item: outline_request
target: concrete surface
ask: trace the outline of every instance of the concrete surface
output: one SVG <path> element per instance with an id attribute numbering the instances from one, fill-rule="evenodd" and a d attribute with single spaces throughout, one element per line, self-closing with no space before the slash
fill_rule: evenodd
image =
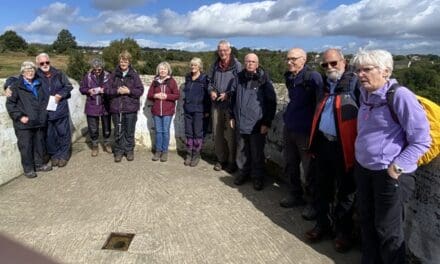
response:
<path id="1" fill-rule="evenodd" d="M 264 191 L 255 192 L 250 183 L 237 187 L 233 185 L 233 177 L 225 172 L 216 172 L 208 162 L 202 161 L 196 168 L 184 167 L 183 158 L 172 152 L 167 163 L 151 162 L 151 154 L 147 149 L 136 148 L 134 161 L 129 162 L 124 159 L 121 163 L 114 163 L 112 155 L 100 152 L 98 157 L 92 158 L 83 138 L 74 145 L 74 153 L 66 168 L 55 168 L 52 172 L 40 173 L 34 180 L 21 176 L 0 187 L 0 233 L 9 237 L 61 263 L 278 263 L 358 263 L 360 256 L 359 247 L 345 254 L 336 253 L 330 240 L 311 245 L 304 242 L 303 235 L 315 223 L 305 221 L 300 217 L 301 209 L 283 209 L 277 204 L 286 191 L 286 186 L 269 180 Z M 110 232 L 136 233 L 128 251 L 101 250 Z M 0 257 L 0 263 L 10 262 Z"/>

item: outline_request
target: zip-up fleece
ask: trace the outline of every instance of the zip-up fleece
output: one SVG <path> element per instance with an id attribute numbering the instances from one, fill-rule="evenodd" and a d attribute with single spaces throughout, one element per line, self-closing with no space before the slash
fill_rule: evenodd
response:
<path id="1" fill-rule="evenodd" d="M 152 114 L 158 116 L 169 116 L 175 114 L 175 102 L 179 99 L 180 93 L 176 81 L 172 77 L 168 77 L 160 82 L 159 76 L 156 76 L 151 84 L 147 95 L 147 99 L 153 102 L 153 105 L 151 109 Z M 161 100 L 154 98 L 154 95 L 161 92 L 166 93 L 167 97 L 166 100 Z"/>
<path id="2" fill-rule="evenodd" d="M 183 90 L 184 92 L 184 103 L 183 108 L 186 113 L 192 113 L 196 112 L 203 113 L 209 113 L 210 111 L 211 101 L 208 92 L 208 79 L 206 74 L 202 73 L 197 79 L 193 80 L 191 74 L 188 74 L 185 79 L 185 85 Z"/>

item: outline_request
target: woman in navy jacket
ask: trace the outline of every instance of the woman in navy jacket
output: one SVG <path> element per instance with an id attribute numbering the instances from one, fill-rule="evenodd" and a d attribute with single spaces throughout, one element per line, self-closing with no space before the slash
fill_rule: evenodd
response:
<path id="1" fill-rule="evenodd" d="M 191 72 L 185 76 L 184 96 L 184 114 L 185 130 L 187 153 L 184 164 L 186 166 L 196 167 L 200 159 L 200 152 L 202 147 L 204 131 L 203 130 L 203 119 L 209 115 L 211 104 L 208 89 L 209 82 L 206 74 L 202 73 L 203 69 L 203 65 L 200 58 L 193 58 L 190 62 Z"/>
<path id="2" fill-rule="evenodd" d="M 48 103 L 49 96 L 46 90 L 42 88 L 40 79 L 36 77 L 36 69 L 35 64 L 29 61 L 24 61 L 21 67 L 21 75 L 15 83 L 11 87 L 12 94 L 7 98 L 6 105 L 7 110 L 12 120 L 17 138 L 17 142 L 21 157 L 22 166 L 26 177 L 33 178 L 37 176 L 36 171 L 48 171 L 53 168 L 48 164 L 44 164 L 43 158 L 44 154 L 44 141 L 45 131 L 47 124 L 47 112 L 46 108 Z"/>

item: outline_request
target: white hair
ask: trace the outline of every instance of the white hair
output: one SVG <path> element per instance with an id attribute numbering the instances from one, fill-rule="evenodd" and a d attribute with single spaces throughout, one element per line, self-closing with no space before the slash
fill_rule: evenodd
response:
<path id="1" fill-rule="evenodd" d="M 46 53 L 40 53 L 40 54 L 36 56 L 36 61 L 38 64 L 40 57 L 45 57 L 49 60 L 50 59 L 48 54 Z"/>
<path id="2" fill-rule="evenodd" d="M 355 68 L 359 68 L 361 66 L 369 65 L 377 67 L 381 70 L 388 70 L 389 75 L 387 77 L 388 79 L 391 75 L 393 70 L 393 58 L 391 53 L 385 50 L 378 49 L 376 50 L 366 50 L 360 49 L 354 56 L 351 61 L 351 63 Z"/>
<path id="3" fill-rule="evenodd" d="M 24 61 L 21 65 L 20 71 L 22 74 L 25 70 L 29 69 L 33 69 L 35 72 L 36 68 L 36 67 L 34 63 L 30 61 Z"/>
<path id="4" fill-rule="evenodd" d="M 201 59 L 197 57 L 195 57 L 191 59 L 190 64 L 190 65 L 194 64 L 198 66 L 201 73 L 203 70 L 203 64 Z"/>

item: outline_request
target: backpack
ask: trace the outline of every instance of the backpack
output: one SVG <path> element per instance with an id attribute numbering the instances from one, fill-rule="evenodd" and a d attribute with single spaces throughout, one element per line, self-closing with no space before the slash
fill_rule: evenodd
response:
<path id="1" fill-rule="evenodd" d="M 418 166 L 427 164 L 435 158 L 437 157 L 440 152 L 440 106 L 426 98 L 416 95 L 419 102 L 422 106 L 425 111 L 428 121 L 430 125 L 430 135 L 432 140 L 431 145 L 427 152 L 420 158 L 418 162 Z M 398 119 L 393 107 L 393 102 L 395 93 L 398 88 L 401 87 L 398 83 L 394 83 L 389 89 L 386 94 L 386 98 L 388 107 L 391 113 L 393 120 L 398 124 Z"/>

